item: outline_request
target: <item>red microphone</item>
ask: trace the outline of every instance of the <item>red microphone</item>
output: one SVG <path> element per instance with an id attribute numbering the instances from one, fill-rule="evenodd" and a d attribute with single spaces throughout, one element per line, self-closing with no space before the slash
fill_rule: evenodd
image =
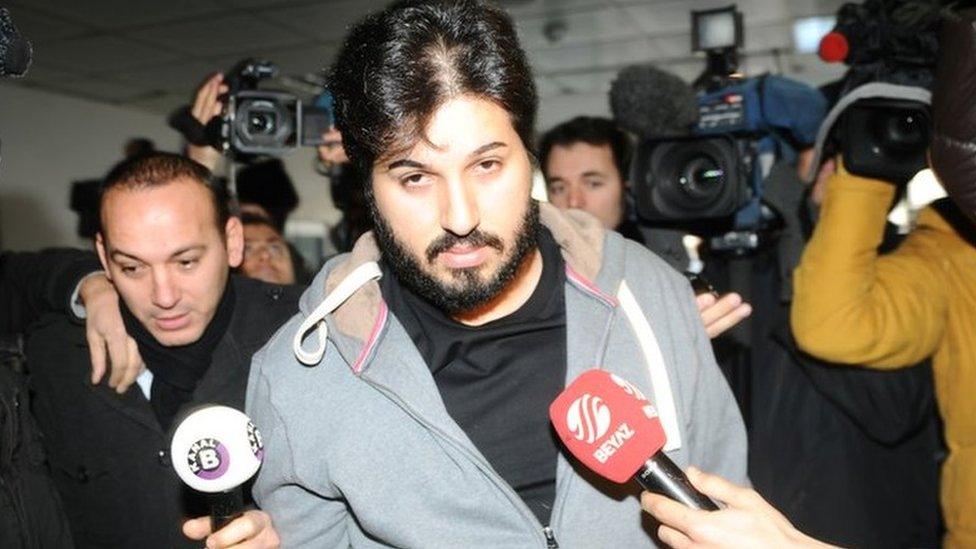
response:
<path id="1" fill-rule="evenodd" d="M 661 450 L 666 442 L 665 434 L 656 410 L 637 387 L 618 376 L 602 370 L 594 369 L 583 373 L 566 388 L 550 405 L 550 418 L 562 442 L 579 461 L 601 476 L 616 483 L 624 483 L 633 478 L 646 490 L 666 496 L 695 509 L 718 510 L 717 505 L 694 488 L 681 469 Z"/>

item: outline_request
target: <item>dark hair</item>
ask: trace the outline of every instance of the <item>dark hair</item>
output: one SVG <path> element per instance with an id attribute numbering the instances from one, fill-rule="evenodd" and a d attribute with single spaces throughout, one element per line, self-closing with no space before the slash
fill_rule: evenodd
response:
<path id="1" fill-rule="evenodd" d="M 197 162 L 180 155 L 163 152 L 154 152 L 121 162 L 111 170 L 102 182 L 99 201 L 99 220 L 103 212 L 106 193 L 113 189 L 136 190 L 164 186 L 178 179 L 188 179 L 198 182 L 208 190 L 213 204 L 218 230 L 223 234 L 230 215 L 228 195 L 224 187 L 215 183 L 209 170 Z"/>
<path id="2" fill-rule="evenodd" d="M 269 227 L 273 230 L 280 236 L 281 232 L 271 219 L 265 216 L 250 212 L 241 212 L 240 218 L 243 226 L 254 225 L 261 225 Z"/>
<path id="3" fill-rule="evenodd" d="M 252 163 L 241 168 L 236 173 L 237 199 L 241 204 L 250 203 L 259 205 L 268 213 L 270 220 L 279 233 L 283 231 L 288 215 L 299 205 L 299 197 L 293 182 L 280 159 L 274 158 Z"/>
<path id="4" fill-rule="evenodd" d="M 365 174 L 369 174 L 376 159 L 408 148 L 421 139 L 429 119 L 440 105 L 454 97 L 467 94 L 495 102 L 509 113 L 513 125 L 526 148 L 530 148 L 537 105 L 536 91 L 529 66 L 509 16 L 499 9 L 475 0 L 409 0 L 395 3 L 382 11 L 368 16 L 351 29 L 331 71 L 329 85 L 334 97 L 338 130 L 342 132 L 344 146 L 352 162 Z M 367 197 L 372 195 L 367 183 Z"/>
<path id="5" fill-rule="evenodd" d="M 629 167 L 631 148 L 628 136 L 611 120 L 606 118 L 585 116 L 578 116 L 552 128 L 541 137 L 538 149 L 540 168 L 548 179 L 547 162 L 554 146 L 562 146 L 567 147 L 580 142 L 595 146 L 609 146 L 617 169 L 620 175 L 621 181 L 626 181 L 629 176 Z"/>

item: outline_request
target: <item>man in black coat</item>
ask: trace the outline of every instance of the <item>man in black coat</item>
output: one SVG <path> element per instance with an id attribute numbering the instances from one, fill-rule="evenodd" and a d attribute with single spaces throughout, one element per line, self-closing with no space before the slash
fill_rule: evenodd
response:
<path id="1" fill-rule="evenodd" d="M 69 315 L 44 315 L 31 332 L 26 347 L 33 388 L 36 392 L 35 412 L 43 433 L 55 481 L 65 505 L 76 546 L 83 547 L 195 547 L 180 528 L 186 518 L 208 514 L 206 502 L 181 484 L 170 464 L 167 448 L 172 425 L 181 412 L 201 403 L 216 403 L 242 409 L 251 357 L 297 309 L 298 290 L 229 275 L 230 268 L 242 262 L 243 239 L 240 221 L 228 213 L 226 196 L 210 182 L 208 170 L 178 155 L 154 154 L 124 164 L 107 176 L 100 204 L 102 230 L 95 240 L 106 278 L 87 278 L 80 295 L 86 305 L 117 299 L 122 321 L 147 366 L 136 382 L 120 395 L 104 380 L 93 386 L 90 380 L 92 366 L 83 324 Z M 222 547 L 248 540 L 255 546 L 274 546 L 278 540 L 266 515 L 253 509 L 211 537 L 209 545 Z M 206 520 L 197 520 L 181 528 L 197 540 L 207 536 Z"/>

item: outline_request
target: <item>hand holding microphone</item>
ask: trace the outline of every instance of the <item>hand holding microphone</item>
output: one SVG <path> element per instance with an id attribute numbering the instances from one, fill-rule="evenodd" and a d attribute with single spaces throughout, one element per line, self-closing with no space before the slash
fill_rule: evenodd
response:
<path id="1" fill-rule="evenodd" d="M 834 547 L 816 540 L 800 532 L 780 513 L 753 490 L 738 486 L 720 477 L 689 468 L 688 475 L 693 485 L 712 498 L 725 503 L 728 507 L 714 512 L 691 509 L 663 496 L 647 492 L 642 495 L 642 508 L 660 522 L 658 537 L 665 543 L 673 547 L 687 548 L 704 547 L 714 548 L 725 547 L 730 549 L 744 547 L 779 549 L 800 549 Z"/>
<path id="2" fill-rule="evenodd" d="M 257 472 L 263 458 L 263 445 L 260 433 L 246 415 L 239 411 L 225 406 L 210 405 L 197 409 L 180 422 L 173 434 L 171 446 L 171 455 L 173 466 L 181 480 L 191 488 L 209 495 L 211 510 L 211 516 L 187 521 L 184 525 L 184 534 L 193 539 L 208 539 L 208 547 L 228 547 L 247 541 L 249 547 L 277 547 L 279 542 L 268 515 L 262 511 L 250 510 L 245 513 L 241 486 Z"/>
<path id="3" fill-rule="evenodd" d="M 718 510 L 717 505 L 695 488 L 677 465 L 661 451 L 666 441 L 664 430 L 653 406 L 636 387 L 616 375 L 600 370 L 590 370 L 582 374 L 562 392 L 550 406 L 550 418 L 560 438 L 573 455 L 586 466 L 601 476 L 617 483 L 623 483 L 633 478 L 646 490 L 664 495 L 695 509 Z"/>

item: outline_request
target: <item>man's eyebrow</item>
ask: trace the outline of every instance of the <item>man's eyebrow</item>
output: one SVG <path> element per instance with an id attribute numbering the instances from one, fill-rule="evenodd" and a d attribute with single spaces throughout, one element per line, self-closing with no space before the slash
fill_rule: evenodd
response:
<path id="1" fill-rule="evenodd" d="M 426 168 L 426 164 L 409 159 L 399 159 L 392 162 L 387 166 L 387 170 L 391 171 L 395 169 L 404 167 L 420 169 Z M 507 144 L 497 141 L 485 144 L 479 147 L 470 153 L 469 157 L 476 156 L 497 148 L 503 147 L 507 147 Z"/>
<path id="2" fill-rule="evenodd" d="M 206 249 L 206 245 L 200 244 L 198 245 L 194 245 L 185 247 L 178 250 L 174 252 L 170 255 L 171 258 L 175 258 L 188 252 L 195 251 L 201 251 Z"/>
<path id="3" fill-rule="evenodd" d="M 109 255 L 114 261 L 119 261 L 119 259 L 128 259 L 136 261 L 143 262 L 141 259 L 134 255 L 117 249 L 112 249 Z"/>
<path id="4" fill-rule="evenodd" d="M 585 177 L 589 177 L 596 176 L 605 177 L 606 173 L 596 170 L 589 170 L 591 171 L 587 171 L 582 174 Z"/>
<path id="5" fill-rule="evenodd" d="M 479 147 L 469 154 L 469 156 L 476 156 L 497 148 L 504 147 L 508 145 L 502 142 L 496 141 L 494 142 L 488 143 Z"/>
<path id="6" fill-rule="evenodd" d="M 389 164 L 387 168 L 388 171 L 403 167 L 423 169 L 427 166 L 419 162 L 413 160 L 407 159 L 399 159 Z"/>

